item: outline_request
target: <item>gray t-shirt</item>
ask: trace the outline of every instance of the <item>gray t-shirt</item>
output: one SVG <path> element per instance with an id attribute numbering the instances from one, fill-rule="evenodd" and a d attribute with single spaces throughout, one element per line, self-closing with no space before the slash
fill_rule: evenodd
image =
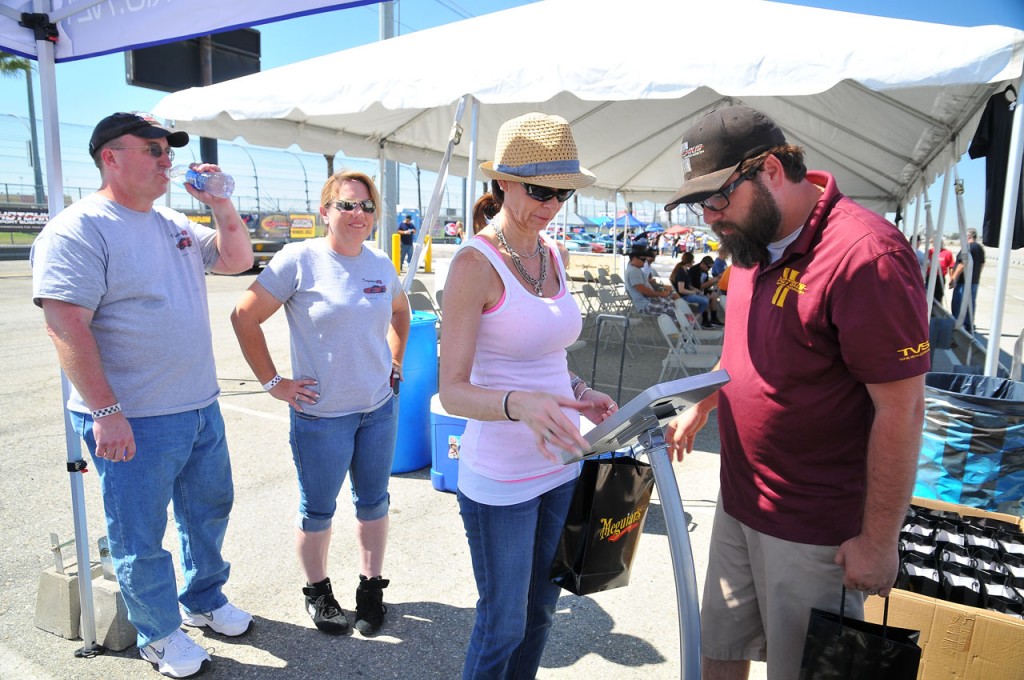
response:
<path id="1" fill-rule="evenodd" d="M 634 287 L 639 284 L 650 286 L 648 277 L 641 268 L 628 264 L 626 267 L 624 280 L 627 292 L 632 301 L 637 312 L 642 311 L 647 307 L 649 302 L 648 298 Z"/>
<path id="2" fill-rule="evenodd" d="M 54 299 L 94 310 L 91 328 L 99 348 L 103 371 L 127 417 L 159 416 L 202 408 L 213 402 L 219 393 L 215 370 L 204 273 L 218 261 L 214 230 L 189 221 L 185 215 L 161 206 L 145 212 L 134 211 L 95 193 L 69 206 L 49 222 L 33 243 L 31 258 L 33 274 L 33 301 L 40 306 L 42 299 Z M 71 411 L 87 413 L 91 411 L 73 387 L 67 406 Z"/>
<path id="3" fill-rule="evenodd" d="M 292 378 L 316 378 L 319 397 L 316 405 L 303 404 L 303 412 L 316 416 L 331 417 L 376 410 L 392 395 L 390 380 L 392 355 L 386 339 L 392 317 L 392 304 L 401 287 L 397 272 L 387 256 L 364 245 L 356 257 L 343 256 L 331 249 L 323 237 L 285 245 L 274 257 L 256 281 L 284 305 L 290 330 Z"/>

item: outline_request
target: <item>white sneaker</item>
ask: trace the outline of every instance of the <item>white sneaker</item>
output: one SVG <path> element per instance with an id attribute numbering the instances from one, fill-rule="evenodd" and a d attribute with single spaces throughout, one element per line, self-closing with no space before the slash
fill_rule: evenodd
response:
<path id="1" fill-rule="evenodd" d="M 139 650 L 141 657 L 152 664 L 157 671 L 166 676 L 177 678 L 185 678 L 199 673 L 207 669 L 211 663 L 210 657 L 204 649 L 194 643 L 189 636 L 178 628 L 169 636 L 152 642 Z"/>
<path id="2" fill-rule="evenodd" d="M 181 606 L 182 619 L 185 625 L 196 627 L 208 627 L 214 631 L 223 635 L 232 637 L 241 635 L 249 631 L 254 623 L 251 615 L 235 607 L 231 603 L 227 603 L 212 612 L 198 613 L 189 613 Z"/>

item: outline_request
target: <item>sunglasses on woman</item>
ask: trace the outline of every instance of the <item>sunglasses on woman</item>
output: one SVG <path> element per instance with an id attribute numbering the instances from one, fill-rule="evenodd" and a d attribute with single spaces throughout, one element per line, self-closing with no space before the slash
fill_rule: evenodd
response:
<path id="1" fill-rule="evenodd" d="M 370 199 L 359 201 L 337 200 L 333 204 L 336 209 L 343 212 L 353 212 L 359 206 L 363 211 L 363 212 L 371 214 L 375 212 L 376 208 L 374 201 Z"/>
<path id="2" fill-rule="evenodd" d="M 575 193 L 575 189 L 557 189 L 549 187 L 527 183 L 523 183 L 526 194 L 531 198 L 539 202 L 544 202 L 549 200 L 553 197 L 557 199 L 559 203 L 563 203 Z"/>

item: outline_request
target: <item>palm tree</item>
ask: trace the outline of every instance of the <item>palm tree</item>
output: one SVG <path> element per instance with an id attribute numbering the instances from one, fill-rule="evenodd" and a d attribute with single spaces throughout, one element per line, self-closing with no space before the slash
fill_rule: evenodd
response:
<path id="1" fill-rule="evenodd" d="M 23 74 L 26 80 L 30 128 L 32 161 L 34 174 L 36 203 L 42 205 L 45 201 L 42 179 L 42 174 L 39 160 L 38 143 L 36 128 L 34 95 L 32 84 L 32 68 L 29 60 L 0 50 L 0 76 L 7 77 L 16 77 Z"/>

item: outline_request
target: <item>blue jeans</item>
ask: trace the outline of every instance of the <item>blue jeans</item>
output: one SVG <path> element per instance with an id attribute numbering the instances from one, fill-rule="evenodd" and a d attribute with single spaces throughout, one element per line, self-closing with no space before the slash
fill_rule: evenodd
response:
<path id="1" fill-rule="evenodd" d="M 373 411 L 330 418 L 313 416 L 291 409 L 291 427 L 290 440 L 299 483 L 300 499 L 297 526 L 305 532 L 318 532 L 330 529 L 337 506 L 337 498 L 346 475 L 351 472 L 351 490 L 356 517 L 362 521 L 372 521 L 388 515 L 389 503 L 388 486 L 396 442 L 398 417 L 398 398 L 391 397 L 385 404 Z"/>
<path id="2" fill-rule="evenodd" d="M 958 317 L 964 294 L 965 285 L 962 279 L 956 283 L 952 293 L 951 306 L 952 315 L 954 318 Z M 964 319 L 964 328 L 968 331 L 973 332 L 973 328 L 971 316 L 971 310 L 977 311 L 976 301 L 978 288 L 978 284 L 971 284 L 971 308 L 966 313 Z"/>
<path id="3" fill-rule="evenodd" d="M 696 311 L 696 315 L 701 315 L 708 309 L 709 303 L 709 298 L 703 295 L 691 294 L 681 296 L 683 300 L 690 304 L 697 305 L 698 309 Z"/>
<path id="4" fill-rule="evenodd" d="M 129 419 L 138 451 L 129 462 L 113 462 L 96 456 L 92 416 L 71 412 L 72 424 L 87 444 L 100 480 L 112 559 L 129 618 L 138 631 L 137 644 L 141 647 L 167 636 L 180 627 L 179 601 L 190 612 L 209 612 L 228 602 L 221 589 L 229 577 L 230 566 L 220 554 L 233 501 L 233 484 L 224 426 L 217 401 L 204 408 L 170 415 Z M 184 585 L 177 593 L 172 556 L 161 547 L 167 524 L 167 507 L 171 502 L 178 533 Z"/>
<path id="5" fill-rule="evenodd" d="M 458 500 L 469 544 L 478 593 L 476 621 L 469 641 L 462 680 L 532 679 L 536 676 L 551 626 L 560 588 L 549 581 L 550 569 L 575 487 L 575 479 L 529 501 L 509 506 L 494 506 L 477 503 L 459 492 Z"/>
<path id="6" fill-rule="evenodd" d="M 400 267 L 405 265 L 407 262 L 411 262 L 414 247 L 413 244 L 406 244 L 402 243 L 404 244 L 400 244 Z"/>

